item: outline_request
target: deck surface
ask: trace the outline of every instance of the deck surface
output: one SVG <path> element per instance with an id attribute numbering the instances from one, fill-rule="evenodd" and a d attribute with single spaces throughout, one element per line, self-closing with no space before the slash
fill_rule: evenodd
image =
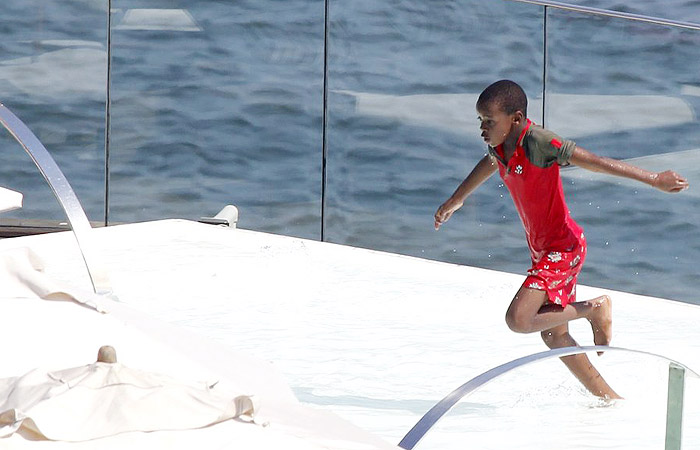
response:
<path id="1" fill-rule="evenodd" d="M 442 397 L 472 377 L 515 358 L 546 350 L 538 335 L 521 335 L 510 332 L 504 322 L 505 309 L 524 276 L 306 240 L 178 220 L 168 220 L 95 229 L 101 257 L 118 300 L 142 312 L 273 363 L 302 402 L 333 411 L 391 442 L 398 442 L 425 411 Z M 530 448 L 539 441 L 521 436 L 548 419 L 571 416 L 591 429 L 604 428 L 581 448 L 620 448 L 602 437 L 616 434 L 638 448 L 657 448 L 663 441 L 666 362 L 613 352 L 592 360 L 612 386 L 627 400 L 606 409 L 584 391 L 557 360 L 532 366 L 495 383 L 455 409 L 434 441 L 425 441 L 426 447 L 458 448 L 465 439 L 481 444 L 479 448 L 497 448 L 505 442 L 513 448 Z M 582 286 L 578 289 L 579 300 L 609 293 L 614 301 L 614 346 L 662 354 L 700 372 L 700 306 Z M 0 249 L 27 244 L 46 262 L 46 273 L 64 282 L 88 286 L 71 234 L 58 233 L 0 241 Z M 700 444 L 700 387 L 697 380 L 687 380 L 685 443 Z M 593 345 L 590 327 L 585 320 L 572 323 L 571 332 L 581 345 Z M 566 426 L 543 441 L 556 446 L 573 435 Z M 532 423 L 522 420 L 522 414 L 531 414 Z"/>

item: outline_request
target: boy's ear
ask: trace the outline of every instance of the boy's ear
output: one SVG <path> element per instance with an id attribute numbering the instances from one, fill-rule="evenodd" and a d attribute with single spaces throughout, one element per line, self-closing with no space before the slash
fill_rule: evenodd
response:
<path id="1" fill-rule="evenodd" d="M 524 122 L 525 118 L 525 117 L 522 111 L 518 110 L 512 116 L 513 123 L 520 123 Z"/>

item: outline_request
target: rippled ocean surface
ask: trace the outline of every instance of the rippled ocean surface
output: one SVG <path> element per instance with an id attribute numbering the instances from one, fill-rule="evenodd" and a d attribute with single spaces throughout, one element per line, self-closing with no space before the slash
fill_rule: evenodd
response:
<path id="1" fill-rule="evenodd" d="M 530 117 L 591 150 L 617 158 L 644 158 L 636 162 L 653 170 L 674 169 L 700 184 L 700 31 L 558 11 L 509 1 L 383 2 L 364 0 L 330 3 L 327 152 L 325 186 L 323 172 L 324 3 L 319 1 L 112 1 L 109 185 L 105 190 L 105 94 L 107 61 L 106 5 L 85 0 L 44 2 L 10 1 L 0 18 L 0 90 L 3 102 L 24 119 L 54 155 L 94 221 L 104 220 L 106 194 L 110 223 L 174 217 L 195 218 L 213 215 L 227 203 L 239 206 L 241 227 L 319 240 L 323 221 L 325 240 L 522 274 L 529 265 L 523 232 L 512 203 L 497 176 L 485 183 L 438 233 L 431 228 L 434 210 L 448 197 L 486 150 L 479 138 L 473 104 L 477 94 L 492 81 L 508 77 L 521 83 L 530 96 Z M 590 248 L 580 283 L 698 303 L 697 255 L 700 200 L 699 187 L 672 197 L 642 185 L 592 177 L 571 169 L 562 173 L 572 213 L 586 230 Z M 25 209 L 12 215 L 23 218 L 61 217 L 59 209 L 25 157 L 8 151 L 0 175 L 3 184 L 25 193 Z M 571 3 L 700 23 L 700 2 L 693 0 L 619 2 L 603 0 Z M 2 147 L 13 145 L 3 136 Z"/>

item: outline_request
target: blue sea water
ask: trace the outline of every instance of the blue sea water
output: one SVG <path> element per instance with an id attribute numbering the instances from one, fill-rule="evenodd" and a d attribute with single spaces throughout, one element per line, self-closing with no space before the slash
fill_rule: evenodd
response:
<path id="1" fill-rule="evenodd" d="M 241 210 L 240 227 L 318 239 L 322 229 L 328 241 L 519 273 L 529 266 L 523 231 L 505 188 L 497 177 L 491 178 L 439 232 L 433 231 L 432 216 L 484 152 L 470 98 L 495 79 L 510 78 L 521 83 L 530 96 L 533 117 L 543 117 L 539 102 L 545 97 L 544 125 L 560 123 L 582 147 L 619 159 L 700 150 L 700 32 L 550 9 L 511 1 L 330 1 L 326 177 L 323 172 L 324 2 L 316 0 L 256 1 L 111 1 L 111 34 L 107 32 L 106 1 L 5 1 L 0 19 L 0 99 L 28 123 L 64 169 L 92 220 L 114 223 L 173 217 L 196 218 L 213 215 L 226 204 L 236 204 Z M 693 302 L 697 300 L 698 213 L 700 198 L 693 190 L 671 197 L 650 188 L 575 177 L 564 177 L 571 213 L 585 227 L 590 248 L 581 283 Z M 4 135 L 0 183 L 25 193 L 25 208 L 10 217 L 31 218 L 61 217 L 60 211 L 27 157 Z M 700 2 L 691 0 L 628 2 L 602 0 L 570 3 L 700 23 Z M 694 154 L 662 160 L 668 167 L 699 181 Z M 109 155 L 105 154 L 107 67 L 111 68 Z M 654 110 L 645 96 L 675 100 L 664 110 Z M 569 100 L 574 96 L 583 103 L 572 115 Z"/>

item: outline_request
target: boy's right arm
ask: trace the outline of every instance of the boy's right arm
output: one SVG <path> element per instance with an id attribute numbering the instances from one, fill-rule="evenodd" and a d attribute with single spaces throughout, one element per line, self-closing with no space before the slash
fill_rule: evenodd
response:
<path id="1" fill-rule="evenodd" d="M 477 164 L 471 172 L 454 192 L 451 197 L 440 206 L 435 214 L 435 231 L 451 217 L 453 213 L 463 206 L 464 201 L 472 192 L 492 175 L 497 169 L 497 161 L 487 153 Z"/>

